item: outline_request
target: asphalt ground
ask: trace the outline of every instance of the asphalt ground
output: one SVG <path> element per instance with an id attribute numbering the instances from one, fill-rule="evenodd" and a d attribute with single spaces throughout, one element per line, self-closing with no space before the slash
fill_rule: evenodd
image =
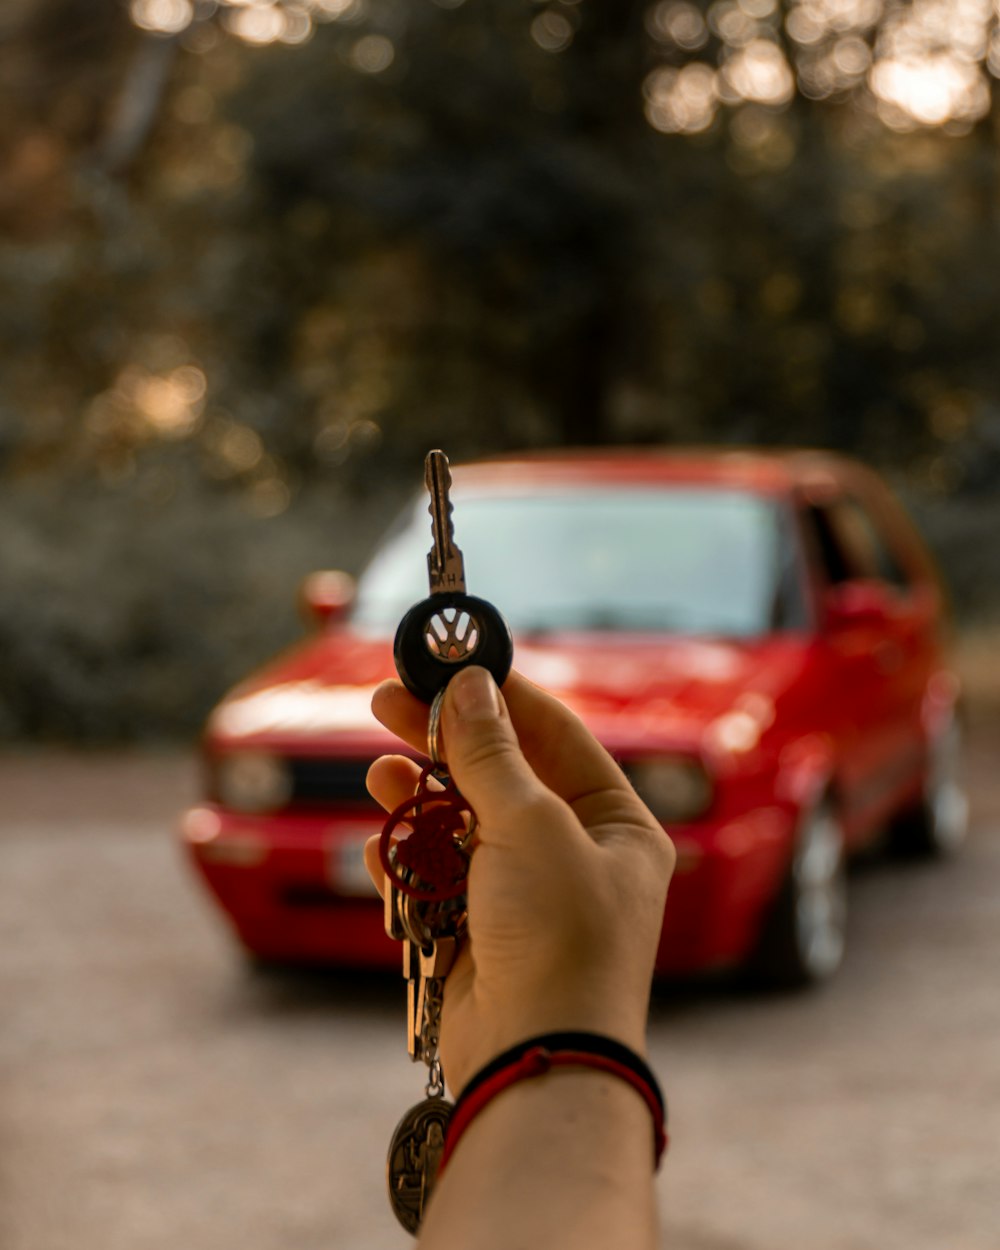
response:
<path id="1" fill-rule="evenodd" d="M 244 968 L 173 844 L 174 815 L 196 792 L 195 764 L 185 755 L 84 756 L 46 753 L 0 757 L 0 1249 L 5 1250 L 386 1250 L 412 1244 L 389 1213 L 382 1190 L 385 1148 L 398 1117 L 422 1092 L 421 1070 L 405 1057 L 403 983 L 394 976 L 260 976 Z M 969 752 L 974 831 L 962 858 L 945 866 L 866 862 L 853 874 L 848 958 L 835 983 L 818 993 L 766 999 L 705 982 L 659 987 L 651 1010 L 651 1055 L 671 1101 L 672 1147 L 658 1180 L 664 1247 L 711 1250 L 992 1250 L 1000 1246 L 1000 768 L 1000 720 L 973 721 Z"/>

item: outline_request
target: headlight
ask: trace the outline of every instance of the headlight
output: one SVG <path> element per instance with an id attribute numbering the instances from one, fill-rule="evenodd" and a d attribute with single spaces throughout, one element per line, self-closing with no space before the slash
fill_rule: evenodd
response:
<path id="1" fill-rule="evenodd" d="M 292 778 L 287 762 L 282 758 L 259 752 L 245 752 L 225 756 L 216 761 L 214 772 L 216 797 L 223 805 L 236 811 L 254 813 L 277 810 L 287 804 L 292 794 Z"/>
<path id="2" fill-rule="evenodd" d="M 703 766 L 694 758 L 662 756 L 636 760 L 628 763 L 626 770 L 637 792 L 658 819 L 667 822 L 681 822 L 694 819 L 706 812 L 713 798 L 712 783 Z"/>

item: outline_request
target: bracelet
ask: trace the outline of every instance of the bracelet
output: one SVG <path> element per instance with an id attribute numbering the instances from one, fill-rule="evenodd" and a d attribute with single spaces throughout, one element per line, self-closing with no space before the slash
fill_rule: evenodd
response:
<path id="1" fill-rule="evenodd" d="M 666 1131 L 667 1113 L 662 1091 L 653 1072 L 641 1057 L 623 1044 L 603 1035 L 585 1032 L 567 1031 L 546 1034 L 531 1038 L 503 1052 L 472 1077 L 457 1100 L 452 1112 L 438 1172 L 440 1176 L 465 1130 L 482 1109 L 502 1091 L 520 1080 L 543 1075 L 554 1067 L 587 1067 L 615 1075 L 633 1087 L 647 1103 L 653 1118 L 654 1169 L 658 1168 L 668 1142 Z"/>

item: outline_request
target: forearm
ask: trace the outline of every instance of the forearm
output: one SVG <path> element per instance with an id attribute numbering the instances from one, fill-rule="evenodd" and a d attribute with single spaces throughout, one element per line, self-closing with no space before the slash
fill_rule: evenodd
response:
<path id="1" fill-rule="evenodd" d="M 635 1090 L 614 1076 L 587 1069 L 563 1069 L 517 1083 L 496 1096 L 467 1128 L 436 1189 L 421 1231 L 419 1250 L 571 1250 L 606 1250 L 610 1245 L 635 1250 L 653 1250 L 656 1244 L 656 1216 L 653 1185 L 653 1141 L 649 1109 Z"/>

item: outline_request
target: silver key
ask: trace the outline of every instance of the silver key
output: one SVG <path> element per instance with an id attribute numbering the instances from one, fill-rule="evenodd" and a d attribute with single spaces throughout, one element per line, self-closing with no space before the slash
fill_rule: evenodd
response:
<path id="1" fill-rule="evenodd" d="M 412 941 L 404 938 L 402 954 L 402 974 L 407 983 L 407 1052 L 415 1063 L 421 1058 L 421 1043 L 423 1004 L 422 1000 L 423 980 L 420 970 L 419 949 Z"/>
<path id="2" fill-rule="evenodd" d="M 502 685 L 510 670 L 514 650 L 510 629 L 500 612 L 486 600 L 467 594 L 464 557 L 454 540 L 450 492 L 451 478 L 447 457 L 439 449 L 429 452 L 425 464 L 425 478 L 430 497 L 429 513 L 432 519 L 432 546 L 427 558 L 430 595 L 410 608 L 399 623 L 393 645 L 393 654 L 398 674 L 410 693 L 430 705 L 457 670 L 474 663 L 488 669 L 498 685 Z"/>
<path id="3" fill-rule="evenodd" d="M 463 553 L 454 543 L 453 506 L 450 500 L 451 475 L 447 456 L 441 450 L 432 450 L 425 460 L 425 482 L 430 495 L 429 511 L 432 519 L 433 546 L 427 557 L 430 593 L 465 593 L 466 587 Z"/>
<path id="4" fill-rule="evenodd" d="M 419 1059 L 430 1068 L 438 1062 L 437 1057 L 445 981 L 444 977 L 437 978 L 425 977 L 421 979 L 417 1005 L 419 1025 Z"/>
<path id="5" fill-rule="evenodd" d="M 433 1064 L 437 1056 L 445 979 L 455 959 L 457 943 L 455 937 L 434 940 L 429 950 L 421 950 L 414 942 L 406 941 L 403 946 L 403 974 L 407 981 L 407 1051 L 413 1061 L 422 1061 L 429 1066 Z"/>
<path id="6" fill-rule="evenodd" d="M 398 911 L 403 935 L 422 949 L 427 949 L 435 940 L 463 936 L 467 926 L 467 909 L 465 895 L 446 900 L 428 902 L 405 896 L 401 899 Z"/>
<path id="7" fill-rule="evenodd" d="M 443 983 L 454 963 L 457 953 L 457 936 L 440 936 L 435 939 L 430 949 L 420 949 L 419 954 L 419 968 L 422 977 L 428 980 L 439 980 Z"/>
<path id="8" fill-rule="evenodd" d="M 405 941 L 407 936 L 403 923 L 402 908 L 404 893 L 392 882 L 387 879 L 387 886 L 383 901 L 384 905 L 384 926 L 387 934 L 392 940 Z"/>
<path id="9" fill-rule="evenodd" d="M 430 1066 L 436 1056 L 436 1039 L 445 979 L 453 964 L 457 953 L 458 936 L 465 928 L 465 908 L 445 916 L 443 926 L 440 912 L 429 917 L 424 914 L 427 905 L 409 896 L 404 896 L 399 907 L 399 918 L 405 934 L 403 941 L 403 975 L 407 982 L 407 1050 L 414 1061 L 421 1059 Z M 429 919 L 442 927 L 438 928 Z"/>
<path id="10" fill-rule="evenodd" d="M 437 1060 L 445 980 L 455 960 L 457 941 L 454 937 L 444 937 L 435 940 L 429 950 L 424 949 L 419 952 L 420 983 L 417 998 L 417 1018 L 419 1022 L 419 1057 L 432 1070 Z"/>

